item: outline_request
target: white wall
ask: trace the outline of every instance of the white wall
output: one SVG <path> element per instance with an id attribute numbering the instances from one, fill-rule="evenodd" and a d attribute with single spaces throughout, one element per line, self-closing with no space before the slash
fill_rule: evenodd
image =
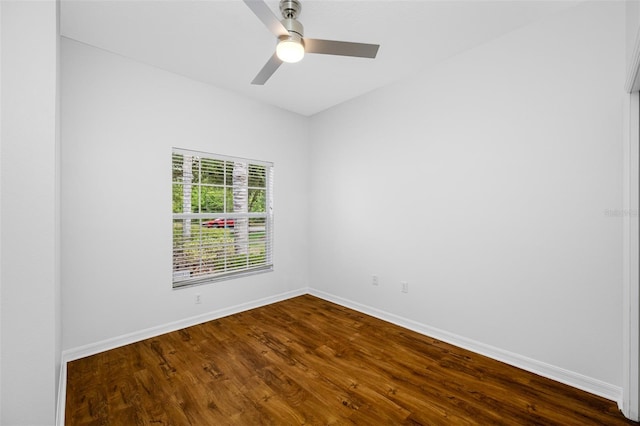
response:
<path id="1" fill-rule="evenodd" d="M 243 99 L 236 95 L 63 38 L 61 63 L 62 81 L 61 117 L 62 217 L 63 348 L 70 350 L 234 306 L 307 288 L 308 271 L 307 253 L 308 179 L 308 119 L 279 109 Z M 186 289 L 172 290 L 171 256 L 172 242 L 171 219 L 170 163 L 172 146 L 275 162 L 275 272 Z M 193 304 L 196 292 L 202 295 L 202 304 Z"/>
<path id="2" fill-rule="evenodd" d="M 2 373 L 0 405 L 2 409 L 0 425 L 49 425 L 54 423 L 57 376 L 60 342 L 59 306 L 56 255 L 56 173 L 57 15 L 56 1 L 1 1 L 1 85 L 2 89 L 0 163 L 1 220 L 0 224 L 2 257 L 0 262 L 1 302 L 1 367 Z"/>
<path id="3" fill-rule="evenodd" d="M 614 216 L 621 208 L 622 103 L 625 72 L 624 3 L 612 2 L 583 5 L 464 53 L 414 78 L 374 92 L 311 118 L 311 287 L 331 296 L 390 314 L 534 361 L 620 390 L 621 382 L 621 344 L 622 218 Z M 400 293 L 400 280 L 409 281 L 409 294 Z M 371 274 L 381 277 L 378 288 L 371 285 Z M 611 208 L 613 217 L 604 213 Z"/>

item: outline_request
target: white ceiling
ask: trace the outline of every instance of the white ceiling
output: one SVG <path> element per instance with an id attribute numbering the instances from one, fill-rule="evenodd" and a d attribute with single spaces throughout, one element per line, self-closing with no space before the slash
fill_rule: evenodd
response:
<path id="1" fill-rule="evenodd" d="M 378 1 L 302 0 L 302 11 L 299 17 L 307 37 L 381 44 L 375 60 L 323 55 L 307 55 L 299 64 L 283 64 L 263 87 L 251 85 L 251 81 L 274 51 L 276 39 L 241 0 L 105 0 L 61 0 L 61 35 L 185 76 L 220 87 L 304 115 L 311 115 L 375 89 L 415 74 L 447 58 L 574 5 L 579 1 L 554 0 L 550 1 L 534 0 L 521 1 L 447 0 Z M 279 16 L 278 0 L 266 0 L 272 11 Z"/>

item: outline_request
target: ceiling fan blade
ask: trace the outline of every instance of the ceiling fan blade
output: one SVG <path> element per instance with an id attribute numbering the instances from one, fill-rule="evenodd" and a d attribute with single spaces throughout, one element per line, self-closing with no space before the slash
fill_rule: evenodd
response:
<path id="1" fill-rule="evenodd" d="M 283 36 L 290 35 L 288 31 L 263 0 L 243 0 L 244 2 L 275 36 Z"/>
<path id="2" fill-rule="evenodd" d="M 266 81 L 270 78 L 283 62 L 277 57 L 276 53 L 274 53 L 257 75 L 251 83 L 251 84 L 256 85 L 264 85 Z"/>
<path id="3" fill-rule="evenodd" d="M 379 45 L 375 44 L 371 44 L 347 42 L 328 40 L 304 38 L 305 52 L 310 53 L 325 54 L 369 58 L 375 58 L 379 49 Z"/>

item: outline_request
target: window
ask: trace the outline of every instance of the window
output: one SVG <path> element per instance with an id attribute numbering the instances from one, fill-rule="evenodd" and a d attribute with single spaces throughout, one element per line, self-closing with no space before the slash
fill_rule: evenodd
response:
<path id="1" fill-rule="evenodd" d="M 173 287 L 177 288 L 265 271 L 273 270 L 272 249 L 273 210 L 272 205 L 273 163 L 250 160 L 174 148 L 172 153 Z"/>

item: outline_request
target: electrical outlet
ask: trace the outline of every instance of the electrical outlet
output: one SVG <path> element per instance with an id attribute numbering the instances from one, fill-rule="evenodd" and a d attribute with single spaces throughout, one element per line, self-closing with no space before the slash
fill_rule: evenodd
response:
<path id="1" fill-rule="evenodd" d="M 409 289 L 408 288 L 408 282 L 406 281 L 401 281 L 401 291 L 404 293 L 408 293 Z"/>
<path id="2" fill-rule="evenodd" d="M 377 286 L 379 285 L 379 277 L 376 275 L 372 275 L 372 285 Z"/>
<path id="3" fill-rule="evenodd" d="M 195 304 L 201 304 L 202 300 L 201 301 L 201 296 L 200 294 L 196 294 L 195 297 Z"/>

